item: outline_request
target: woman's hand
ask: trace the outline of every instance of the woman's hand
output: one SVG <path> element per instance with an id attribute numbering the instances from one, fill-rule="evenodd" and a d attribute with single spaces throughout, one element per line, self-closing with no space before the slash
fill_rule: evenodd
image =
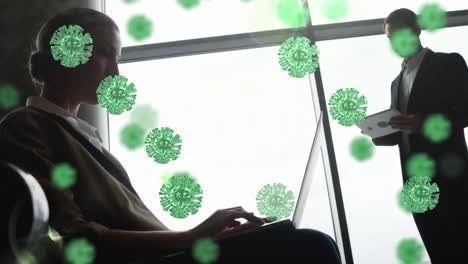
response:
<path id="1" fill-rule="evenodd" d="M 244 232 L 258 227 L 265 223 L 264 219 L 257 217 L 253 213 L 245 211 L 241 206 L 231 208 L 218 210 L 209 217 L 203 222 L 196 227 L 188 231 L 191 237 L 195 240 L 202 237 L 213 237 L 216 239 L 220 239 Z M 242 224 L 237 220 L 241 218 L 245 219 L 249 222 Z"/>

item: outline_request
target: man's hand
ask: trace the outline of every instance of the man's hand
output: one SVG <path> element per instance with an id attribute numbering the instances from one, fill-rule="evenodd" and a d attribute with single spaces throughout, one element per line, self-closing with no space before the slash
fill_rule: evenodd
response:
<path id="1" fill-rule="evenodd" d="M 408 115 L 401 115 L 393 117 L 389 120 L 389 124 L 392 128 L 396 129 L 400 129 L 402 132 L 410 134 L 417 134 L 421 132 L 422 121 L 420 117 L 416 115 L 412 114 Z"/>
<path id="2" fill-rule="evenodd" d="M 224 238 L 250 230 L 262 225 L 266 222 L 265 220 L 256 216 L 252 213 L 246 211 L 241 207 L 232 207 L 234 208 L 222 209 L 218 210 L 209 217 L 203 222 L 188 232 L 193 239 L 197 239 L 203 237 L 214 237 L 218 239 Z M 243 218 L 249 222 L 242 224 L 236 219 L 240 219 Z"/>

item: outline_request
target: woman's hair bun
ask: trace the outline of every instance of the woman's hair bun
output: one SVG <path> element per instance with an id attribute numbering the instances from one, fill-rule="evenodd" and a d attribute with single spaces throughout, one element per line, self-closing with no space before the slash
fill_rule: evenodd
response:
<path id="1" fill-rule="evenodd" d="M 51 68 L 52 66 L 50 62 L 50 58 L 45 54 L 41 52 L 33 52 L 30 57 L 29 64 L 29 70 L 32 78 L 36 81 L 40 83 L 44 83 L 50 76 Z"/>

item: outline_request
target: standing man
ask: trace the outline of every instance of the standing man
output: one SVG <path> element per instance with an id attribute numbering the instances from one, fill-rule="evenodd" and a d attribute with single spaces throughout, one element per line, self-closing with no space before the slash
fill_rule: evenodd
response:
<path id="1" fill-rule="evenodd" d="M 468 68 L 462 56 L 456 53 L 443 53 L 435 52 L 422 46 L 419 38 L 421 30 L 415 13 L 407 9 L 399 9 L 392 12 L 385 20 L 384 27 L 387 36 L 390 40 L 394 33 L 401 30 L 408 29 L 417 37 L 417 51 L 404 59 L 402 63 L 402 71 L 392 83 L 391 88 L 391 108 L 399 110 L 402 114 L 391 119 L 389 123 L 393 128 L 400 129 L 400 132 L 373 139 L 374 144 L 378 146 L 392 146 L 398 144 L 400 153 L 403 181 L 407 181 L 406 163 L 408 158 L 417 153 L 424 153 L 430 156 L 436 163 L 436 171 L 432 181 L 438 185 L 440 190 L 439 204 L 432 210 L 422 213 L 412 213 L 420 234 L 433 264 L 460 263 L 468 263 L 468 165 L 468 152 L 464 135 L 464 129 L 468 124 Z M 450 136 L 444 141 L 437 143 L 430 140 L 424 133 L 422 128 L 427 117 L 433 114 L 442 114 L 451 122 L 451 129 Z M 456 177 L 441 169 L 447 157 L 457 157 L 465 168 Z"/>

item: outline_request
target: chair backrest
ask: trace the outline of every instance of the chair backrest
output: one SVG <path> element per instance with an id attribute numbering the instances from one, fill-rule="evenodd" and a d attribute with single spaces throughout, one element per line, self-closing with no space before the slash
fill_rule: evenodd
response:
<path id="1" fill-rule="evenodd" d="M 26 250 L 41 236 L 47 234 L 48 228 L 49 209 L 47 200 L 44 192 L 36 179 L 13 164 L 0 161 L 0 175 L 1 179 L 0 190 L 0 210 L 3 210 L 0 214 L 1 242 L 0 255 L 6 255 L 11 254 L 16 255 L 20 252 Z"/>

